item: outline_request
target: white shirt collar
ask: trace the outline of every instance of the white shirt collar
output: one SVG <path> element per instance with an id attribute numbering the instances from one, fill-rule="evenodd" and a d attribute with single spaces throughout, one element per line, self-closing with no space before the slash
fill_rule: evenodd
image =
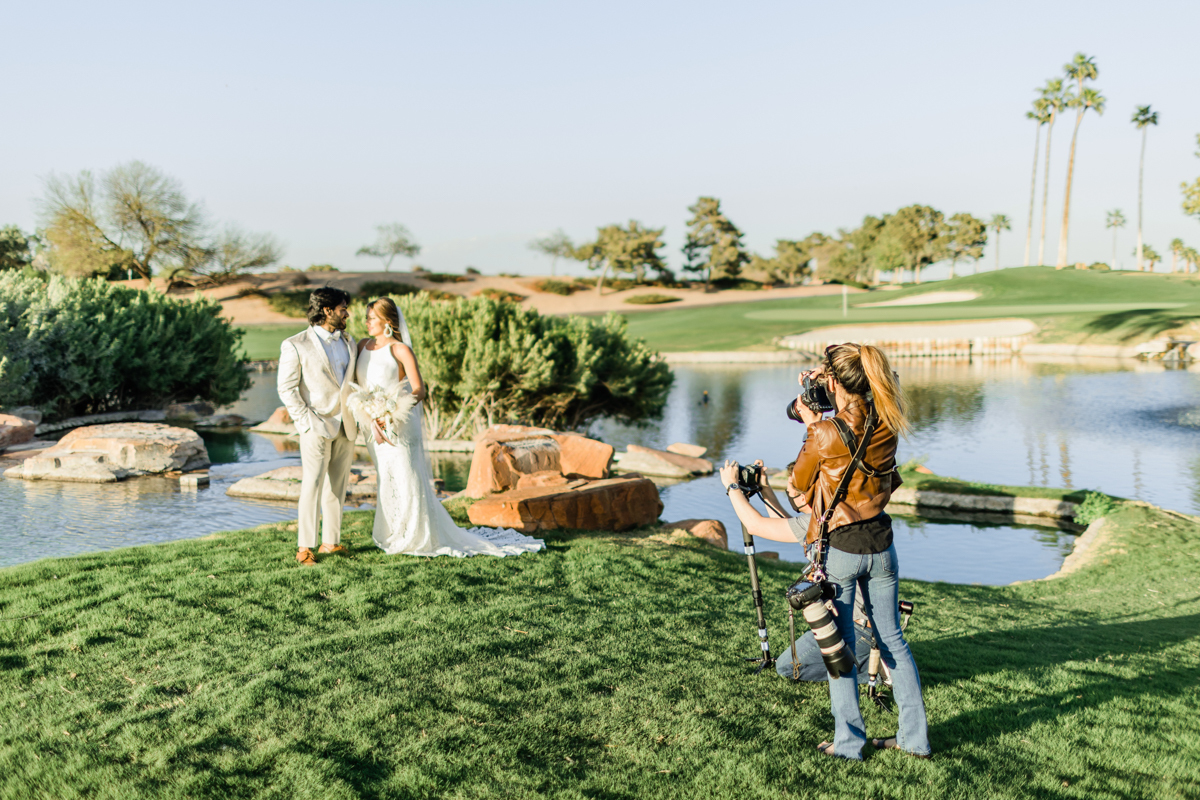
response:
<path id="1" fill-rule="evenodd" d="M 313 329 L 323 342 L 328 342 L 342 339 L 342 332 L 331 333 L 328 330 L 321 326 L 312 326 Z"/>

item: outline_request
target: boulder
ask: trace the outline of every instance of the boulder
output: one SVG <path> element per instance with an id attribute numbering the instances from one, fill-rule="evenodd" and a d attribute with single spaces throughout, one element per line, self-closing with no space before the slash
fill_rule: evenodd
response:
<path id="1" fill-rule="evenodd" d="M 297 465 L 274 469 L 256 476 L 245 478 L 236 482 L 226 490 L 227 496 L 295 502 L 299 501 L 302 476 L 302 467 Z M 353 504 L 376 501 L 377 495 L 377 474 L 375 468 L 368 464 L 354 464 L 351 469 L 351 474 L 348 481 L 346 501 Z"/>
<path id="2" fill-rule="evenodd" d="M 42 412 L 31 406 L 22 406 L 4 411 L 3 414 L 19 417 L 31 421 L 36 425 L 41 423 L 43 416 Z"/>
<path id="3" fill-rule="evenodd" d="M 696 458 L 700 458 L 707 452 L 707 448 L 699 445 L 684 443 L 673 443 L 666 448 L 668 452 L 675 453 Z"/>
<path id="4" fill-rule="evenodd" d="M 596 479 L 608 478 L 610 473 L 609 467 L 614 454 L 614 446 L 574 433 L 556 433 L 551 436 L 559 445 L 561 470 L 564 474 Z"/>
<path id="5" fill-rule="evenodd" d="M 519 489 L 493 494 L 474 503 L 468 510 L 469 519 L 475 525 L 512 528 L 526 533 L 563 528 L 589 530 L 621 531 L 654 523 L 663 508 L 657 489 L 651 481 L 640 476 L 624 476 L 596 481 L 577 479 L 562 486 Z"/>
<path id="6" fill-rule="evenodd" d="M 555 486 L 561 486 L 570 482 L 569 479 L 560 472 L 553 470 L 548 470 L 527 475 L 521 475 L 518 479 L 516 488 L 520 489 Z"/>
<path id="7" fill-rule="evenodd" d="M 1187 357 L 1194 361 L 1200 361 L 1200 342 L 1195 342 L 1188 346 L 1185 351 Z"/>
<path id="8" fill-rule="evenodd" d="M 0 450 L 32 441 L 35 437 L 37 423 L 21 416 L 10 414 L 0 414 Z"/>
<path id="9" fill-rule="evenodd" d="M 618 453 L 615 458 L 618 471 L 622 473 L 629 472 L 671 478 L 689 478 L 693 475 L 690 470 L 650 454 L 636 452 Z"/>
<path id="10" fill-rule="evenodd" d="M 297 435 L 297 431 L 286 407 L 278 407 L 267 420 L 249 429 L 257 433 L 288 435 Z"/>
<path id="11" fill-rule="evenodd" d="M 193 423 L 195 427 L 240 427 L 246 422 L 245 418 L 236 414 L 221 414 L 196 419 Z"/>
<path id="12" fill-rule="evenodd" d="M 566 475 L 599 479 L 608 478 L 608 465 L 613 453 L 612 446 L 572 433 L 558 433 L 547 429 L 510 425 L 494 425 L 477 437 L 465 495 L 476 498 L 517 488 L 521 477 L 551 471 Z"/>
<path id="13" fill-rule="evenodd" d="M 194 402 L 190 403 L 177 403 L 169 405 L 165 408 L 166 420 L 193 421 L 200 418 L 209 417 L 214 414 L 214 409 L 210 404 L 203 402 Z"/>
<path id="14" fill-rule="evenodd" d="M 708 460 L 668 451 L 659 450 L 631 444 L 627 448 L 627 453 L 618 455 L 617 462 L 622 472 L 638 472 L 650 475 L 681 478 L 696 475 L 709 474 L 713 473 L 713 464 Z"/>
<path id="15" fill-rule="evenodd" d="M 728 549 L 727 531 L 724 525 L 719 520 L 703 519 L 688 519 L 677 522 L 667 523 L 662 526 L 662 530 L 683 530 L 694 536 L 703 540 L 723 550 Z"/>
<path id="16" fill-rule="evenodd" d="M 634 444 L 627 445 L 627 452 L 651 455 L 689 470 L 693 474 L 711 474 L 714 470 L 713 463 L 709 460 L 667 451 L 649 448 Z"/>
<path id="17" fill-rule="evenodd" d="M 129 476 L 178 471 L 196 470 L 209 466 L 209 461 L 203 441 L 195 431 L 156 423 L 115 423 L 77 428 L 62 438 L 58 443 L 5 472 L 5 477 L 15 477 L 33 480 L 54 480 L 92 482 L 113 482 Z"/>

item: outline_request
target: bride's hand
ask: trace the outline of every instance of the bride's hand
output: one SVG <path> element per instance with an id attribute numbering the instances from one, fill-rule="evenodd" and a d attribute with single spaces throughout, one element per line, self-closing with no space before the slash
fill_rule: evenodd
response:
<path id="1" fill-rule="evenodd" d="M 376 445 L 377 444 L 385 444 L 387 441 L 383 434 L 379 420 L 372 420 L 372 429 Z"/>

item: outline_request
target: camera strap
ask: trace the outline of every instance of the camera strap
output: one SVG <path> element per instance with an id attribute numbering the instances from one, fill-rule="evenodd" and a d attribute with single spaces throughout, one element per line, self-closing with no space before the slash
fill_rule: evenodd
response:
<path id="1" fill-rule="evenodd" d="M 863 457 L 878 425 L 878 418 L 872 402 L 868 407 L 868 413 L 862 442 L 854 442 L 854 438 L 845 422 L 834 417 L 832 421 L 852 453 L 852 459 L 836 489 L 833 497 L 820 519 L 818 547 L 814 562 L 823 577 L 828 548 L 830 531 L 829 526 L 834 509 L 845 499 L 850 481 L 854 473 L 860 469 L 869 475 L 879 474 L 872 470 L 863 469 Z M 849 446 L 853 441 L 854 447 Z"/>

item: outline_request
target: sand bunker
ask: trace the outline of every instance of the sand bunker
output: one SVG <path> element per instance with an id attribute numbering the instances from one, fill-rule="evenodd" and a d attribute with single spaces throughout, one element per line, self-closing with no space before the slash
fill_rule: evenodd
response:
<path id="1" fill-rule="evenodd" d="M 870 303 L 856 304 L 854 308 L 926 305 L 969 301 L 979 297 L 978 292 L 964 291 L 941 291 L 925 293 L 887 301 Z"/>
<path id="2" fill-rule="evenodd" d="M 820 328 L 798 335 L 785 337 L 781 342 L 782 346 L 794 348 L 806 344 L 841 341 L 866 342 L 905 342 L 927 340 L 970 340 L 980 338 L 996 338 L 1025 336 L 1037 330 L 1036 324 L 1029 319 L 994 319 L 992 320 L 954 321 L 935 323 L 904 323 L 849 325 Z"/>

